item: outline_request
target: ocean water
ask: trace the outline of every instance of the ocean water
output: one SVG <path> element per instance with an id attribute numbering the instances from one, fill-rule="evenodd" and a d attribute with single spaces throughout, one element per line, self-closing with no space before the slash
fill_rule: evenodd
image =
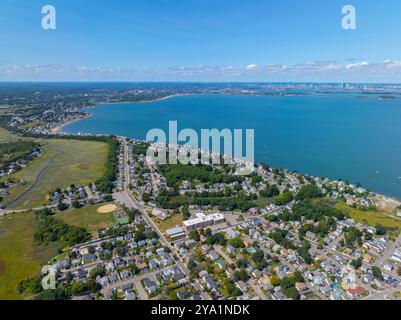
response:
<path id="1" fill-rule="evenodd" d="M 197 130 L 204 129 L 255 129 L 255 159 L 277 167 L 286 168 L 313 175 L 358 182 L 373 191 L 401 199 L 401 99 L 383 100 L 370 97 L 363 98 L 352 94 L 332 94 L 330 95 L 310 95 L 275 97 L 271 96 L 264 97 L 231 95 L 198 95 L 182 96 L 154 102 L 138 103 L 105 104 L 97 108 L 87 109 L 93 116 L 66 126 L 62 131 L 73 133 L 92 133 L 115 134 L 144 140 L 149 129 L 155 128 L 168 129 L 168 121 L 178 120 L 178 129 L 191 128 Z"/>

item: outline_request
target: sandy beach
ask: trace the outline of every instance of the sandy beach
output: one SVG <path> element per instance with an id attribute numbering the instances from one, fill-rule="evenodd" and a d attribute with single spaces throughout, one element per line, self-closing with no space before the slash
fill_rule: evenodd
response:
<path id="1" fill-rule="evenodd" d="M 92 116 L 90 114 L 84 117 L 74 119 L 63 123 L 51 129 L 52 133 L 54 133 L 55 134 L 60 132 L 64 127 L 68 125 L 76 122 L 82 120 L 86 119 Z"/>

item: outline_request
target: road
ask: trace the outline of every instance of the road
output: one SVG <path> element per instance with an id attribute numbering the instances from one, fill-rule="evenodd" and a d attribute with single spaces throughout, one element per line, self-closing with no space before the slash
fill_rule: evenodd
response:
<path id="1" fill-rule="evenodd" d="M 136 276 L 133 277 L 129 279 L 116 282 L 102 288 L 101 293 L 104 294 L 115 288 L 123 286 L 123 285 L 132 284 L 135 286 L 137 292 L 140 299 L 143 300 L 148 300 L 148 296 L 141 283 L 141 280 L 152 277 L 153 276 L 160 272 L 162 272 L 167 269 L 172 267 L 170 266 L 151 272 L 150 272 Z"/>
<path id="2" fill-rule="evenodd" d="M 226 254 L 221 246 L 215 245 L 214 248 L 217 253 L 222 256 L 227 263 L 231 265 L 235 265 L 235 262 Z"/>
<path id="3" fill-rule="evenodd" d="M 26 213 L 30 211 L 40 211 L 46 209 L 53 209 L 57 207 L 56 205 L 48 205 L 50 206 L 46 206 L 29 209 L 13 210 L 0 210 L 0 217 L 3 216 L 10 214 Z"/>
<path id="4" fill-rule="evenodd" d="M 400 246 L 401 242 L 401 233 L 394 242 L 390 244 L 375 262 L 374 265 L 378 267 L 382 266 L 389 258 L 394 252 L 396 249 L 396 248 Z"/>
<path id="5" fill-rule="evenodd" d="M 115 194 L 116 200 L 121 202 L 129 208 L 134 208 L 139 210 L 142 214 L 142 216 L 148 225 L 156 232 L 159 237 L 162 244 L 171 250 L 172 253 L 176 253 L 173 256 L 178 267 L 188 276 L 190 273 L 189 269 L 186 266 L 180 259 L 177 251 L 164 236 L 153 221 L 146 212 L 147 207 L 137 201 L 129 190 L 129 176 L 128 153 L 128 145 L 125 139 L 122 141 L 124 144 L 124 178 L 124 190 L 121 192 Z M 195 287 L 195 288 L 201 295 L 202 299 L 207 300 L 211 300 L 211 298 L 203 289 L 199 282 L 196 279 L 190 283 Z"/>
<path id="6" fill-rule="evenodd" d="M 51 164 L 56 157 L 58 155 L 54 155 L 45 166 L 41 169 L 36 177 L 34 182 L 29 188 L 19 195 L 16 199 L 9 203 L 5 205 L 6 210 L 7 209 L 10 208 L 19 203 L 22 198 L 34 188 L 35 188 L 40 181 L 43 175 L 46 170 Z"/>
<path id="7" fill-rule="evenodd" d="M 397 292 L 400 292 L 401 290 L 399 287 L 395 287 L 397 288 L 387 288 L 379 292 L 374 293 L 369 295 L 369 296 L 363 298 L 360 300 L 382 300 L 393 299 L 393 294 Z"/>
<path id="8" fill-rule="evenodd" d="M 256 280 L 252 279 L 250 281 L 249 279 L 249 284 L 253 289 L 257 295 L 258 295 L 261 300 L 270 300 L 266 294 L 263 291 L 260 285 L 258 284 L 257 284 Z"/>

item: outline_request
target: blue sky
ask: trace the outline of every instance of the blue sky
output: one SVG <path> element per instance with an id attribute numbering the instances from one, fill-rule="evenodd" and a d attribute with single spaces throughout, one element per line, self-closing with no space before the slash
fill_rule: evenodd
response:
<path id="1" fill-rule="evenodd" d="M 100 80 L 186 81 L 330 81 L 401 82 L 401 0 L 328 0 L 115 0 L 111 1 L 79 0 L 0 0 L 0 80 L 36 80 L 79 81 Z M 41 28 L 41 7 L 47 4 L 55 5 L 57 12 L 57 30 L 45 31 Z M 347 4 L 355 5 L 357 15 L 357 30 L 344 30 L 341 26 L 341 7 Z"/>

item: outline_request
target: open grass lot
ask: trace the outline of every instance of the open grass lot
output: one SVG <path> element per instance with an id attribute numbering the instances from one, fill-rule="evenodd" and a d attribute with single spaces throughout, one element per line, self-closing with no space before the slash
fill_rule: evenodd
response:
<path id="1" fill-rule="evenodd" d="M 401 220 L 388 214 L 384 212 L 378 211 L 364 211 L 356 209 L 349 207 L 346 203 L 340 202 L 334 206 L 338 209 L 348 213 L 352 219 L 359 221 L 364 222 L 369 225 L 374 227 L 379 224 L 390 229 L 396 230 L 398 234 L 401 230 Z"/>
<path id="2" fill-rule="evenodd" d="M 100 213 L 96 210 L 100 207 L 104 206 L 106 204 L 96 204 L 98 205 L 87 206 L 77 209 L 70 209 L 64 212 L 59 213 L 54 217 L 61 219 L 67 224 L 79 227 L 83 227 L 87 229 L 92 235 L 93 239 L 97 238 L 97 230 L 103 228 L 109 227 L 115 223 L 114 213 Z"/>
<path id="3" fill-rule="evenodd" d="M 21 138 L 16 135 L 15 135 L 0 127 L 0 143 L 10 142 L 18 140 L 23 138 Z"/>
<path id="4" fill-rule="evenodd" d="M 163 233 L 168 229 L 176 227 L 177 225 L 181 225 L 183 220 L 183 218 L 182 214 L 176 214 L 174 215 L 173 215 L 169 218 L 163 221 L 155 217 L 152 217 L 152 219 L 155 223 L 161 232 Z"/>
<path id="5" fill-rule="evenodd" d="M 23 179 L 29 182 L 25 185 L 18 185 L 10 189 L 10 195 L 5 198 L 3 203 L 7 203 L 16 199 L 21 193 L 30 188 L 41 171 L 43 172 L 41 177 L 37 184 L 16 203 L 12 209 L 22 209 L 39 207 L 47 204 L 47 199 L 48 193 L 58 187 L 66 187 L 72 184 L 87 184 L 93 182 L 103 175 L 105 168 L 105 164 L 108 148 L 107 143 L 89 141 L 67 140 L 59 140 L 53 139 L 40 141 L 46 150 L 43 155 L 33 160 L 31 164 L 26 168 L 18 172 L 13 176 L 18 181 Z"/>
<path id="6" fill-rule="evenodd" d="M 40 121 L 39 120 L 29 123 L 24 124 L 19 126 L 20 129 L 24 129 L 31 128 L 35 126 L 37 126 L 43 124 L 43 121 Z"/>
<path id="7" fill-rule="evenodd" d="M 55 246 L 38 246 L 33 244 L 33 238 L 35 218 L 33 214 L 14 214 L 0 218 L 0 300 L 5 299 L 22 299 L 27 297 L 19 295 L 16 288 L 19 282 L 26 277 L 38 275 L 43 265 L 52 257 L 56 254 L 56 250 Z"/>

